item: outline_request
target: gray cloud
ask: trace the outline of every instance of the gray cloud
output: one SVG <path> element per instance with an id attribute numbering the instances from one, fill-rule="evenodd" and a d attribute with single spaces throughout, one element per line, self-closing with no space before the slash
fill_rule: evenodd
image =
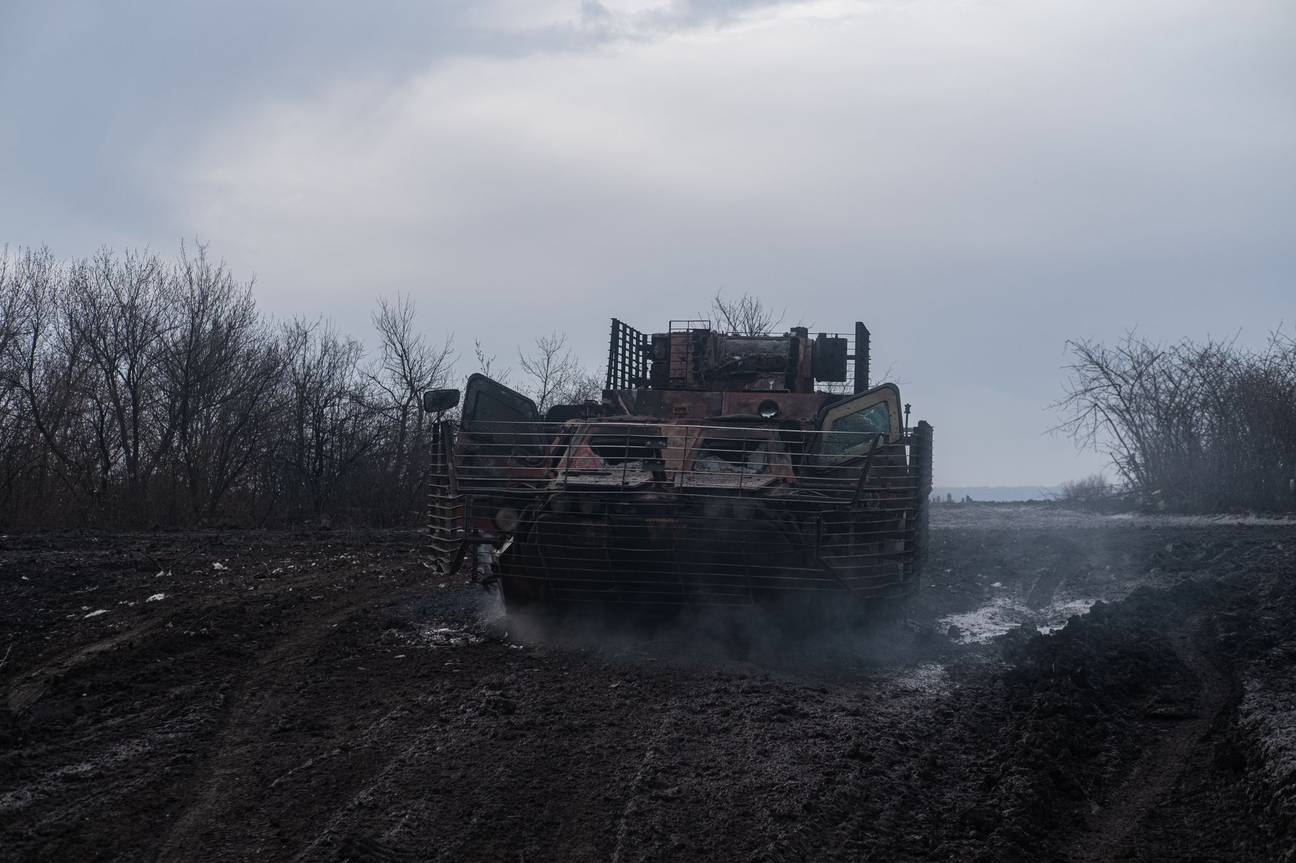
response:
<path id="1" fill-rule="evenodd" d="M 1068 2 L 959 3 L 523 2 L 407 5 L 377 13 L 351 5 L 275 8 L 160 4 L 129 17 L 82 7 L 19 6 L 14 27 L 1 28 L 0 92 L 9 108 L 0 181 L 16 203 L 0 211 L 0 238 L 78 254 L 101 242 L 171 247 L 181 235 L 201 234 L 241 272 L 259 274 L 263 305 L 281 314 L 322 311 L 359 331 L 375 295 L 406 289 L 419 300 L 429 332 L 482 338 L 503 356 L 535 332 L 566 328 L 593 364 L 610 314 L 650 328 L 700 310 L 714 289 L 758 292 L 805 322 L 828 329 L 862 317 L 873 327 L 881 366 L 894 362 L 918 413 L 938 424 L 941 483 L 1051 483 L 1093 468 L 1063 441 L 1046 438 L 1066 337 L 1113 337 L 1132 324 L 1157 337 L 1241 332 L 1258 341 L 1286 312 L 1296 261 L 1296 110 L 1290 98 L 1296 14 L 1286 2 L 1112 4 Z"/>
<path id="2" fill-rule="evenodd" d="M 85 0 L 14 0 L 6 5 L 0 33 L 0 96 L 9 118 L 0 128 L 6 158 L 0 164 L 0 184 L 28 202 L 22 241 L 70 233 L 78 243 L 128 239 L 141 229 L 166 234 L 171 221 L 156 192 L 158 170 L 201 143 L 202 136 L 263 103 L 309 100 L 345 82 L 361 80 L 389 86 L 450 58 L 468 56 L 510 58 L 542 53 L 589 51 L 616 40 L 654 38 L 691 27 L 729 22 L 742 10 L 771 4 L 774 0 L 681 1 L 638 13 L 612 10 L 598 3 L 501 3 L 492 14 L 492 3 L 469 0 L 408 1 L 373 4 L 303 0 L 269 4 L 250 0 L 230 0 L 217 6 L 189 1 L 106 4 Z M 547 6 L 561 13 L 507 27 L 510 12 Z M 138 227 L 119 229 L 125 219 Z"/>

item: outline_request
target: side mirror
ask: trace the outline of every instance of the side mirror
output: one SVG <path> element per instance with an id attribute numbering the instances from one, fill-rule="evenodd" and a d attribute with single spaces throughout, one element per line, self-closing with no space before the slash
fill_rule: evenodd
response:
<path id="1" fill-rule="evenodd" d="M 457 389 L 437 389 L 424 392 L 422 398 L 422 408 L 425 412 L 434 413 L 439 413 L 455 408 L 459 403 L 461 392 Z"/>

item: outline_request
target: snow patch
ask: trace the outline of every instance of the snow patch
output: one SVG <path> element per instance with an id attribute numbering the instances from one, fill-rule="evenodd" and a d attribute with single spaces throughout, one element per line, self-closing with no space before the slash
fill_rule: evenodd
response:
<path id="1" fill-rule="evenodd" d="M 967 644 L 978 644 L 987 642 L 1031 620 L 1031 611 L 1022 604 L 1003 597 L 972 611 L 944 616 L 938 620 L 939 627 L 947 630 L 954 627 L 953 639 L 958 643 Z"/>
<path id="2" fill-rule="evenodd" d="M 1063 629 L 1071 617 L 1087 615 L 1096 603 L 1096 600 L 1086 598 L 1057 603 L 1044 610 L 1049 613 L 1044 622 L 1038 623 L 1038 628 L 1041 633 L 1047 634 Z"/>
<path id="3" fill-rule="evenodd" d="M 464 626 L 458 626 L 442 622 L 434 622 L 415 626 L 412 630 L 389 629 L 383 635 L 383 640 L 389 643 L 394 642 L 406 644 L 417 647 L 460 647 L 477 645 L 486 641 L 483 637 Z"/>
<path id="4" fill-rule="evenodd" d="M 455 647 L 479 644 L 485 639 L 463 628 L 441 624 L 418 626 L 418 640 L 426 644 L 437 646 L 448 646 Z"/>
<path id="5" fill-rule="evenodd" d="M 1083 598 L 1057 602 L 1043 608 L 1033 609 L 1014 599 L 999 598 L 975 610 L 943 617 L 938 620 L 939 628 L 957 628 L 952 639 L 960 644 L 983 644 L 1023 625 L 1034 626 L 1041 634 L 1048 634 L 1062 629 L 1071 617 L 1087 614 L 1095 603 L 1095 599 Z"/>

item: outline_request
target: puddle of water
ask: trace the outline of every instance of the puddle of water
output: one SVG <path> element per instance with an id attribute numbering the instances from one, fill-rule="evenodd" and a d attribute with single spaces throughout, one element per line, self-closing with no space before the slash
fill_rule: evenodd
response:
<path id="1" fill-rule="evenodd" d="M 983 644 L 1022 625 L 1034 626 L 1040 633 L 1047 634 L 1062 629 L 1071 617 L 1088 613 L 1097 600 L 1087 598 L 1075 599 L 1055 603 L 1041 609 L 1031 609 L 1013 599 L 1001 598 L 972 611 L 941 617 L 937 623 L 942 630 L 957 626 L 957 634 L 953 641 L 962 644 Z"/>
<path id="2" fill-rule="evenodd" d="M 1003 598 L 971 611 L 942 617 L 938 621 L 939 628 L 945 630 L 954 627 L 958 630 L 953 639 L 960 644 L 978 644 L 987 642 L 1025 623 L 1033 621 L 1033 613 L 1023 605 L 1009 598 Z"/>

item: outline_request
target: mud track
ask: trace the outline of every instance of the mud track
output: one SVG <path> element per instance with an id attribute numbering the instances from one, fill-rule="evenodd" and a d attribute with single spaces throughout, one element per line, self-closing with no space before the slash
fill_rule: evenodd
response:
<path id="1" fill-rule="evenodd" d="M 1291 524 L 1104 518 L 1042 509 L 971 506 L 937 510 L 928 583 L 900 620 L 864 620 L 849 607 L 806 612 L 696 613 L 662 622 L 590 615 L 553 622 L 506 619 L 475 589 L 434 579 L 420 559 L 420 536 L 404 532 L 33 534 L 0 538 L 0 858 L 44 860 L 1109 860 L 1290 860 L 1296 799 L 1296 535 Z"/>

